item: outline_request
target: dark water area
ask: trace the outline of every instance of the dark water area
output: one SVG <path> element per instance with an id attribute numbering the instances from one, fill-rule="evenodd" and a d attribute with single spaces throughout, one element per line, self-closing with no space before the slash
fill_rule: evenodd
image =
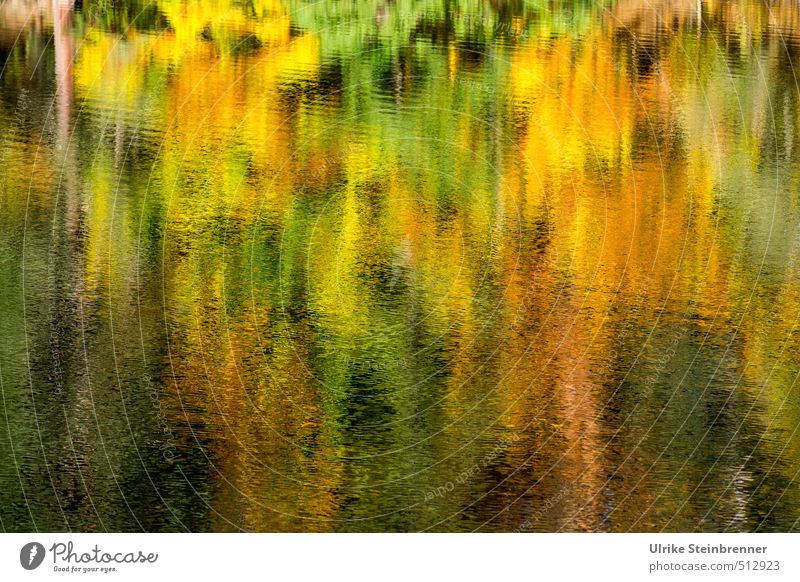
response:
<path id="1" fill-rule="evenodd" d="M 793 138 L 800 135 L 800 7 L 795 1 L 504 1 L 352 0 L 345 2 L 187 0 L 127 1 L 5 0 L 0 8 L 0 529 L 10 531 L 793 531 L 800 529 L 800 334 L 800 150 Z"/>

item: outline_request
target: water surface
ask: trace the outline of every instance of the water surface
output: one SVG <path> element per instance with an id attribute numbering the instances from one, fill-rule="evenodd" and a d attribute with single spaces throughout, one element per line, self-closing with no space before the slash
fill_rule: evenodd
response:
<path id="1" fill-rule="evenodd" d="M 296 0 L 6 1 L 0 4 L 0 389 L 0 529 L 11 531 L 788 531 L 800 528 L 800 357 L 800 199 L 799 6 L 793 1 L 357 0 L 318 2 Z"/>

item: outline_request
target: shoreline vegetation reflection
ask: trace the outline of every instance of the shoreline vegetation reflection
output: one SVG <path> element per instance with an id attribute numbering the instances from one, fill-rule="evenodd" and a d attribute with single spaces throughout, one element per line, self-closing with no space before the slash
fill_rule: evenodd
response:
<path id="1" fill-rule="evenodd" d="M 0 282 L 0 389 L 0 529 L 20 531 L 795 531 L 800 521 L 799 265 L 800 117 L 796 68 L 800 54 L 800 6 L 791 0 L 601 0 L 351 0 L 340 2 L 289 0 L 7 0 L 0 4 Z"/>

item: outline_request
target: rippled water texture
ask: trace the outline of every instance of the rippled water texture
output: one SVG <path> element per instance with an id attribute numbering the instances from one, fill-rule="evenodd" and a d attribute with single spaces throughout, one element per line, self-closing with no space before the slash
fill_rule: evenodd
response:
<path id="1" fill-rule="evenodd" d="M 5 530 L 316 531 L 786 531 L 800 529 L 800 356 L 800 143 L 799 103 L 800 5 L 793 1 L 348 0 L 321 2 L 294 0 L 83 0 L 7 0 L 0 4 L 0 323 L 0 527 Z"/>

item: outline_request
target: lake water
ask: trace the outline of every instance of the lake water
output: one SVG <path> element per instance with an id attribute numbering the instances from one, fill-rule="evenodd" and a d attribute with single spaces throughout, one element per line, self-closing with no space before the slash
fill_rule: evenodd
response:
<path id="1" fill-rule="evenodd" d="M 787 531 L 800 529 L 800 81 L 800 6 L 792 1 L 349 0 L 345 2 L 181 0 L 66 1 L 7 0 L 0 5 L 0 388 L 0 529 L 11 531 Z"/>

